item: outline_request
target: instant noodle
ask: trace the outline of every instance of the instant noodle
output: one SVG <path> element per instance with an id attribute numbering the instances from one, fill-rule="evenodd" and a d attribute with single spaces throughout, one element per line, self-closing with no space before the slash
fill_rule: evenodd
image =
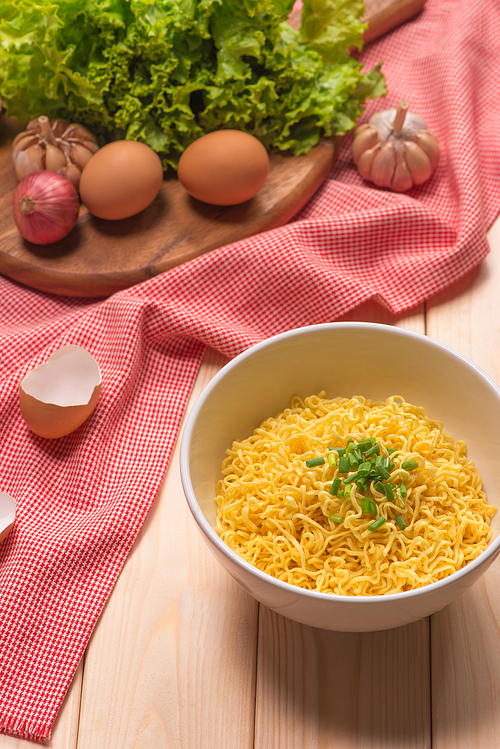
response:
<path id="1" fill-rule="evenodd" d="M 222 466 L 223 477 L 217 485 L 217 533 L 237 554 L 261 570 L 281 580 L 310 590 L 345 595 L 381 595 L 414 589 L 442 579 L 469 563 L 485 550 L 492 535 L 490 520 L 497 509 L 488 504 L 477 469 L 468 459 L 465 443 L 448 435 L 440 422 L 428 418 L 425 409 L 408 403 L 398 395 L 379 403 L 360 397 L 327 399 L 324 392 L 304 399 L 294 398 L 289 409 L 265 421 L 246 439 L 234 442 Z"/>

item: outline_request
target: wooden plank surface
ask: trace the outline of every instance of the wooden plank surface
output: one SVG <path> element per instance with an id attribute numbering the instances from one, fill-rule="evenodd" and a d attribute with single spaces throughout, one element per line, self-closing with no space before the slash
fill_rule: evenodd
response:
<path id="1" fill-rule="evenodd" d="M 485 576 L 456 602 L 432 617 L 431 639 L 432 649 L 433 749 L 497 749 L 500 745 L 500 562 L 496 561 Z M 429 335 L 451 346 L 470 358 L 498 383 L 500 383 L 500 219 L 488 234 L 492 252 L 478 268 L 457 284 L 429 301 L 427 305 L 427 331 Z"/>

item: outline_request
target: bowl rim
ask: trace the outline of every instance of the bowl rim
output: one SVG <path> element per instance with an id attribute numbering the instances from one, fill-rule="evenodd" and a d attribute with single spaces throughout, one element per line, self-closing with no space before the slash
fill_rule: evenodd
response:
<path id="1" fill-rule="evenodd" d="M 470 368 L 494 390 L 500 401 L 500 388 L 490 376 L 470 359 L 451 347 L 427 335 L 388 324 L 351 321 L 314 324 L 291 329 L 269 337 L 250 346 L 225 364 L 202 390 L 186 419 L 180 446 L 180 463 L 181 481 L 188 506 L 196 522 L 204 534 L 224 556 L 244 572 L 249 573 L 264 583 L 276 586 L 284 592 L 297 594 L 318 601 L 361 606 L 386 601 L 407 601 L 438 590 L 467 576 L 491 557 L 496 555 L 500 548 L 500 533 L 493 539 L 485 550 L 473 561 L 442 579 L 412 590 L 376 595 L 344 595 L 311 590 L 280 580 L 261 570 L 241 557 L 224 542 L 208 522 L 197 501 L 191 481 L 189 465 L 189 449 L 194 427 L 199 413 L 208 397 L 226 375 L 249 357 L 280 341 L 321 330 L 343 329 L 377 329 L 404 337 L 409 337 L 441 350 Z"/>

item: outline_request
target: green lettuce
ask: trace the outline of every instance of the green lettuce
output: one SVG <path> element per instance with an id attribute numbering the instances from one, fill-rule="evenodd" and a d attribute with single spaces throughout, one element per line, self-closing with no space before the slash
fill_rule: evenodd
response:
<path id="1" fill-rule="evenodd" d="M 367 74 L 349 52 L 349 47 L 361 48 L 363 3 L 358 0 L 305 0 L 300 31 L 295 30 L 286 22 L 294 0 L 0 0 L 0 95 L 7 113 L 23 122 L 41 114 L 83 123 L 103 142 L 121 137 L 145 142 L 161 155 L 164 165 L 176 167 L 180 154 L 193 140 L 210 131 L 231 127 L 256 135 L 265 145 L 298 154 L 307 152 L 323 136 L 342 135 L 354 127 L 366 100 L 386 93 L 379 65 Z"/>

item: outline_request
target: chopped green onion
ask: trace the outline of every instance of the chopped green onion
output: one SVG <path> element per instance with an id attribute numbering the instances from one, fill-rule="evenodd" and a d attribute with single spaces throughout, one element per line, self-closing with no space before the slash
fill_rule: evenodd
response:
<path id="1" fill-rule="evenodd" d="M 333 446 L 329 446 L 327 449 L 329 450 L 327 451 L 335 451 L 338 455 L 339 457 L 345 453 L 345 448 Z"/>
<path id="2" fill-rule="evenodd" d="M 368 458 L 372 456 L 377 455 L 380 453 L 380 449 L 378 443 L 375 443 L 372 447 L 365 451 L 365 458 Z"/>
<path id="3" fill-rule="evenodd" d="M 361 492 L 366 492 L 369 488 L 370 482 L 368 478 L 364 478 L 366 479 L 358 479 L 356 483 Z"/>
<path id="4" fill-rule="evenodd" d="M 372 441 L 371 438 L 367 438 L 363 440 L 358 444 L 358 449 L 361 453 L 365 453 L 372 445 Z"/>
<path id="5" fill-rule="evenodd" d="M 337 477 L 334 480 L 331 487 L 330 492 L 331 495 L 336 495 L 340 487 L 341 483 L 341 479 Z"/>
<path id="6" fill-rule="evenodd" d="M 369 527 L 368 525 L 368 530 L 372 531 L 376 531 L 377 530 L 381 527 L 387 522 L 385 517 L 378 517 Z"/>
<path id="7" fill-rule="evenodd" d="M 332 453 L 330 453 L 327 457 L 329 467 L 332 469 L 335 468 L 336 464 L 336 456 Z"/>
<path id="8" fill-rule="evenodd" d="M 377 505 L 375 501 L 376 500 L 370 500 L 371 513 L 374 515 L 377 515 L 378 511 Z"/>
<path id="9" fill-rule="evenodd" d="M 404 530 L 406 528 L 406 524 L 404 520 L 400 514 L 398 514 L 395 516 L 395 520 L 398 526 L 401 530 Z"/>
<path id="10" fill-rule="evenodd" d="M 343 522 L 343 518 L 339 516 L 335 516 L 333 515 L 329 517 L 330 522 L 339 523 Z"/>
<path id="11" fill-rule="evenodd" d="M 389 472 L 384 466 L 379 464 L 375 466 L 375 469 L 378 475 L 383 478 L 387 479 L 391 476 Z"/>
<path id="12" fill-rule="evenodd" d="M 373 485 L 375 489 L 380 492 L 380 493 L 385 494 L 385 485 L 381 483 L 383 482 L 377 481 L 373 484 Z"/>
<path id="13" fill-rule="evenodd" d="M 353 469 L 357 469 L 359 465 L 359 462 L 354 451 L 349 453 L 348 460 L 349 458 L 350 467 Z"/>
<path id="14" fill-rule="evenodd" d="M 307 467 L 310 467 L 308 468 L 319 466 L 325 464 L 325 458 L 321 457 L 319 457 L 315 458 L 309 459 L 305 461 Z"/>
<path id="15" fill-rule="evenodd" d="M 402 498 L 406 498 L 407 496 L 407 488 L 405 483 L 403 482 L 401 482 L 399 486 L 400 492 L 400 494 Z"/>
<path id="16" fill-rule="evenodd" d="M 363 457 L 359 449 L 355 448 L 352 452 L 353 457 L 354 456 L 358 463 L 364 462 L 363 461 Z"/>
<path id="17" fill-rule="evenodd" d="M 365 514 L 370 514 L 372 513 L 371 502 L 369 499 L 361 499 L 361 505 L 362 513 Z"/>
<path id="18" fill-rule="evenodd" d="M 358 472 L 355 472 L 351 474 L 346 478 L 344 479 L 344 483 L 347 484 L 351 482 L 356 481 L 359 477 L 359 476 Z"/>
<path id="19" fill-rule="evenodd" d="M 395 468 L 395 464 L 392 462 L 388 456 L 386 456 L 382 458 L 381 466 L 382 464 L 384 468 L 390 472 Z"/>
<path id="20" fill-rule="evenodd" d="M 389 447 L 387 445 L 386 449 L 389 454 L 389 455 L 394 454 L 392 453 L 399 451 L 395 448 Z"/>
<path id="21" fill-rule="evenodd" d="M 387 499 L 392 502 L 394 501 L 393 487 L 392 484 L 388 483 L 386 484 L 385 485 L 385 491 Z"/>
<path id="22" fill-rule="evenodd" d="M 350 499 L 350 486 L 348 485 L 344 487 L 344 498 Z"/>
<path id="23" fill-rule="evenodd" d="M 353 439 L 351 438 L 350 437 L 347 441 L 346 446 L 346 451 L 345 453 L 346 455 L 350 453 L 354 448 L 355 444 Z"/>
<path id="24" fill-rule="evenodd" d="M 362 462 L 359 467 L 358 469 L 358 473 L 362 476 L 366 477 L 368 476 L 370 472 L 372 467 L 370 462 Z"/>
<path id="25" fill-rule="evenodd" d="M 344 455 L 339 457 L 339 465 L 338 467 L 339 473 L 348 473 L 350 465 L 348 456 Z"/>
<path id="26" fill-rule="evenodd" d="M 401 466 L 403 469 L 408 470 L 412 470 L 418 467 L 418 461 L 415 461 L 411 460 L 409 461 L 404 461 Z"/>

